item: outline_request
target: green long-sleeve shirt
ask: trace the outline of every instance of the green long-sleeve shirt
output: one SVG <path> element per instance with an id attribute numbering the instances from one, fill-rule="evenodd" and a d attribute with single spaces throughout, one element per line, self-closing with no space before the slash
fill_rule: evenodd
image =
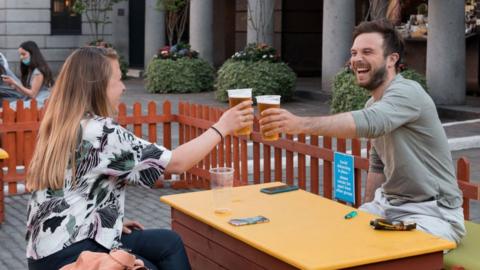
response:
<path id="1" fill-rule="evenodd" d="M 437 200 L 440 205 L 450 208 L 460 207 L 462 203 L 462 196 L 457 184 L 452 160 L 446 135 L 438 116 L 434 102 L 419 84 L 414 81 L 403 78 L 401 75 L 397 75 L 387 88 L 380 100 L 374 101 L 372 97 L 367 103 L 365 109 L 352 112 L 356 127 L 358 137 L 372 138 L 372 149 L 370 159 L 370 171 L 384 173 L 387 181 L 382 185 L 385 195 L 391 204 L 398 205 L 408 202 L 417 202 L 431 200 Z"/>

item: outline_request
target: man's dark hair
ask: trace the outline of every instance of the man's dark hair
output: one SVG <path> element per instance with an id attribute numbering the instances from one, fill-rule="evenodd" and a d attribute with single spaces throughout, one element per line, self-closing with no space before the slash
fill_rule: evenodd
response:
<path id="1" fill-rule="evenodd" d="M 353 35 L 353 40 L 361 34 L 370 33 L 377 33 L 381 34 L 383 38 L 384 54 L 385 57 L 392 53 L 398 53 L 399 58 L 395 65 L 396 69 L 398 70 L 402 60 L 404 52 L 404 41 L 399 33 L 395 28 L 393 24 L 384 19 L 381 20 L 367 21 L 361 23 L 354 28 Z"/>

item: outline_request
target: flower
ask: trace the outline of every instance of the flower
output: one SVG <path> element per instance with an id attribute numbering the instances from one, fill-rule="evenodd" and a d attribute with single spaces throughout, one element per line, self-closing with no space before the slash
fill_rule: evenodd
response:
<path id="1" fill-rule="evenodd" d="M 172 46 L 166 46 L 160 49 L 159 48 L 159 53 L 156 55 L 161 59 L 169 59 L 176 60 L 176 59 L 185 57 L 192 58 L 198 58 L 198 52 L 195 51 L 190 49 L 190 45 L 185 43 L 179 42 L 181 43 L 176 44 Z"/>
<path id="2" fill-rule="evenodd" d="M 280 61 L 280 58 L 276 51 L 273 47 L 268 45 L 264 43 L 253 43 L 247 45 L 243 51 L 236 52 L 232 55 L 231 59 L 238 61 L 263 61 L 276 62 Z"/>

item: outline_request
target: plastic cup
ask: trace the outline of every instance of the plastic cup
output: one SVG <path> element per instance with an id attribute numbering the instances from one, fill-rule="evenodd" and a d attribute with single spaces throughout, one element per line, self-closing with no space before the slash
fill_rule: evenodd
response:
<path id="1" fill-rule="evenodd" d="M 219 214 L 223 214 L 227 213 L 231 211 L 231 200 L 233 184 L 233 177 L 234 169 L 227 167 L 218 167 L 210 169 L 211 180 L 210 183 L 213 196 L 213 200 L 214 212 Z"/>
<path id="2" fill-rule="evenodd" d="M 260 96 L 256 96 L 257 105 L 259 110 L 260 116 L 260 120 L 261 118 L 261 113 L 265 110 L 271 108 L 280 108 L 280 104 L 281 96 L 279 95 L 264 95 Z M 261 131 L 262 139 L 266 141 L 274 141 L 279 139 L 279 133 L 275 134 L 268 136 L 267 137 L 264 133 L 268 131 L 268 130 L 261 129 Z"/>
<path id="3" fill-rule="evenodd" d="M 250 88 L 246 88 L 242 89 L 235 89 L 227 90 L 229 98 L 229 107 L 231 108 L 244 101 L 253 99 L 252 98 L 252 89 Z M 252 126 L 248 126 L 238 130 L 234 130 L 234 134 L 238 136 L 245 135 L 250 135 L 252 131 L 253 127 Z"/>

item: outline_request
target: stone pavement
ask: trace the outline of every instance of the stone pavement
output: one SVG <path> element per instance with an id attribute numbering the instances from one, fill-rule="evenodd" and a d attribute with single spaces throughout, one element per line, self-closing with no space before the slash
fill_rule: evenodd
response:
<path id="1" fill-rule="evenodd" d="M 29 195 L 6 196 L 5 200 L 6 220 L 4 224 L 0 226 L 0 270 L 15 270 L 26 269 L 24 232 L 25 228 L 27 202 Z M 159 201 L 159 197 L 163 195 L 191 191 L 187 190 L 158 189 L 150 190 L 138 187 L 128 187 L 126 198 L 126 217 L 140 221 L 148 228 L 170 228 L 170 208 Z M 461 156 L 467 156 L 471 162 L 472 179 L 480 182 L 480 145 L 476 148 L 472 148 L 476 141 L 471 142 L 473 137 L 480 135 L 480 120 L 471 122 L 455 123 L 445 127 L 448 137 L 460 150 L 451 152 L 454 160 Z M 179 100 L 227 108 L 227 104 L 213 100 L 213 93 L 181 94 L 170 94 L 160 95 L 147 93 L 144 89 L 142 81 L 137 79 L 126 80 L 127 90 L 123 100 L 129 106 L 138 101 L 144 106 L 152 99 L 159 103 L 169 99 L 173 104 L 174 113 Z M 309 99 L 296 99 L 281 106 L 299 115 L 317 115 L 328 114 L 329 110 L 328 102 L 319 100 Z M 480 223 L 480 203 L 472 203 L 471 215 L 473 220 Z M 300 87 L 313 87 L 310 81 L 299 83 Z M 460 114 L 456 114 L 456 119 L 442 118 L 442 122 L 451 122 L 458 119 Z M 459 144 L 453 140 L 464 140 Z"/>
<path id="2" fill-rule="evenodd" d="M 6 196 L 5 200 L 6 220 L 4 224 L 0 225 L 0 270 L 22 270 L 27 269 L 27 263 L 25 257 L 25 231 L 27 202 L 29 198 L 29 194 L 22 194 L 24 195 Z M 160 196 L 184 192 L 193 191 L 191 190 L 155 189 L 151 190 L 144 188 L 131 186 L 127 188 L 125 213 L 127 218 L 141 222 L 147 228 L 161 228 L 170 229 L 170 207 L 159 201 Z"/>

